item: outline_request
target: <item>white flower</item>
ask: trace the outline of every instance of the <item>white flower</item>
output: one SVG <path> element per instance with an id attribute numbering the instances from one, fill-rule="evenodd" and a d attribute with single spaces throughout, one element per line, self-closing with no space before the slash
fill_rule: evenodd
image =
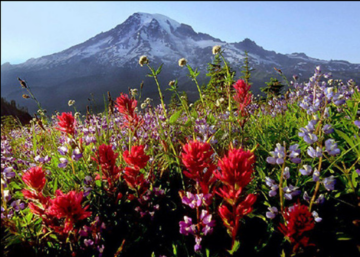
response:
<path id="1" fill-rule="evenodd" d="M 130 92 L 131 90 L 131 95 L 135 97 L 137 95 L 138 91 L 138 89 L 131 89 Z"/>
<path id="2" fill-rule="evenodd" d="M 139 62 L 140 66 L 144 66 L 142 65 L 149 63 L 149 59 L 148 61 L 147 56 L 144 55 L 140 57 Z"/>
<path id="3" fill-rule="evenodd" d="M 68 106 L 71 106 L 75 104 L 75 100 L 69 100 L 68 102 Z"/>
<path id="4" fill-rule="evenodd" d="M 187 61 L 185 58 L 181 58 L 178 62 L 179 66 L 182 67 L 185 65 L 186 65 Z"/>
<path id="5" fill-rule="evenodd" d="M 142 103 L 141 105 L 141 109 L 145 109 L 147 105 L 147 103 Z"/>
<path id="6" fill-rule="evenodd" d="M 212 52 L 214 55 L 220 52 L 221 50 L 221 46 L 217 45 L 212 48 Z"/>

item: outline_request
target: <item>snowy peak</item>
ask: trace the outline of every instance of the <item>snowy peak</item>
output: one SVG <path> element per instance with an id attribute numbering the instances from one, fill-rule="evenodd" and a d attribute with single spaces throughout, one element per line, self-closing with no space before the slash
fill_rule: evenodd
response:
<path id="1" fill-rule="evenodd" d="M 176 21 L 169 18 L 163 15 L 159 14 L 153 14 L 143 13 L 139 12 L 132 15 L 129 19 L 137 19 L 141 27 L 146 27 L 153 28 L 158 26 L 167 31 L 169 34 L 176 30 L 177 28 L 181 26 L 181 24 Z"/>

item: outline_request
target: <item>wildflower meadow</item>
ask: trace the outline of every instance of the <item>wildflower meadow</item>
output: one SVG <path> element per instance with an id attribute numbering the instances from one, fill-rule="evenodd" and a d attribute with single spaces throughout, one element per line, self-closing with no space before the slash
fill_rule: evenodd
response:
<path id="1" fill-rule="evenodd" d="M 213 53 L 217 69 L 209 69 L 210 82 L 206 85 L 199 85 L 197 78 L 200 72 L 183 58 L 179 60 L 179 69 L 187 69 L 191 82 L 199 93 L 199 99 L 191 104 L 181 92 L 176 78 L 166 87 L 174 96 L 171 103 L 165 104 L 158 80 L 162 67 L 153 67 L 147 56 L 140 56 L 139 65 L 148 70 L 159 93 L 160 104 L 155 105 L 152 98 L 141 99 L 142 87 L 131 89 L 128 94 L 120 93 L 114 99 L 108 93 L 103 113 L 77 113 L 75 100 L 68 101 L 74 111 L 48 115 L 32 93 L 29 82 L 19 78 L 25 97 L 38 103 L 39 111 L 30 124 L 24 126 L 3 118 L 1 125 L 1 245 L 4 256 L 147 256 L 151 257 L 190 256 L 335 256 L 343 257 L 360 256 L 360 88 L 350 77 L 348 81 L 338 80 L 319 67 L 314 67 L 314 75 L 308 79 L 295 76 L 290 82 L 279 69 L 275 69 L 287 85 L 282 90 L 269 86 L 264 97 L 252 95 L 251 75 L 247 66 L 242 77 L 236 76 L 224 57 L 220 46 L 214 46 Z"/>

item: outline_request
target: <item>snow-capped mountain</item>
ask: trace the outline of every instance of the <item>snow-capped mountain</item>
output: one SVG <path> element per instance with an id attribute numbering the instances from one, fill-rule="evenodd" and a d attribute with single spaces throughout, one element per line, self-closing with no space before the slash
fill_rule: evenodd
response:
<path id="1" fill-rule="evenodd" d="M 159 77 L 162 86 L 165 90 L 170 80 L 179 79 L 180 89 L 188 92 L 193 98 L 197 98 L 195 85 L 186 76 L 186 68 L 180 68 L 177 63 L 180 58 L 186 58 L 189 64 L 194 68 L 199 68 L 201 74 L 199 79 L 206 83 L 206 68 L 208 63 L 213 60 L 212 49 L 213 45 L 220 45 L 224 51 L 224 55 L 239 77 L 245 55 L 245 51 L 249 51 L 250 65 L 256 70 L 252 73 L 253 91 L 259 92 L 259 88 L 265 86 L 264 82 L 269 81 L 271 76 L 276 77 L 274 67 L 281 69 L 285 75 L 290 76 L 296 74 L 306 79 L 312 74 L 316 65 L 321 65 L 323 71 L 333 72 L 334 77 L 347 79 L 352 78 L 358 81 L 360 77 L 360 64 L 354 64 L 344 61 L 328 61 L 311 58 L 302 53 L 281 54 L 265 50 L 249 39 L 236 43 L 228 43 L 204 33 L 197 33 L 188 25 L 180 23 L 160 14 L 134 13 L 125 22 L 108 31 L 97 35 L 82 43 L 58 53 L 34 59 L 30 59 L 22 64 L 14 65 L 8 63 L 1 65 L 1 93 L 8 99 L 14 99 L 21 105 L 27 105 L 32 113 L 35 109 L 35 105 L 21 98 L 22 91 L 16 77 L 24 78 L 32 87 L 35 94 L 40 101 L 50 112 L 54 110 L 70 110 L 66 105 L 69 99 L 75 99 L 80 110 L 84 110 L 92 93 L 98 105 L 103 105 L 103 96 L 109 90 L 115 98 L 121 92 L 127 92 L 128 88 L 138 88 L 141 82 L 144 81 L 144 96 L 157 97 L 157 89 L 152 79 L 145 76 L 150 71 L 145 67 L 140 67 L 138 61 L 140 56 L 146 55 L 155 69 L 164 62 L 163 70 Z"/>

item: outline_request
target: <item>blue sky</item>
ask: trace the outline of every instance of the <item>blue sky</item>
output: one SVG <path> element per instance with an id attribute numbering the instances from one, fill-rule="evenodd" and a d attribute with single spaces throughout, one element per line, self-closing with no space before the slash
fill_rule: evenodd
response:
<path id="1" fill-rule="evenodd" d="M 102 32 L 108 31 L 124 21 L 135 12 L 160 13 L 182 23 L 190 25 L 197 32 L 202 32 L 228 42 L 239 42 L 248 37 L 267 50 L 272 50 L 284 54 L 296 52 L 303 52 L 312 57 L 327 60 L 345 60 L 355 63 L 360 63 L 360 2 L 232 2 L 221 1 L 213 2 L 133 2 L 75 2 L 19 2 L 1 2 L 1 64 L 8 62 L 15 64 L 21 63 L 31 58 L 36 58 L 61 51 L 80 43 Z"/>

